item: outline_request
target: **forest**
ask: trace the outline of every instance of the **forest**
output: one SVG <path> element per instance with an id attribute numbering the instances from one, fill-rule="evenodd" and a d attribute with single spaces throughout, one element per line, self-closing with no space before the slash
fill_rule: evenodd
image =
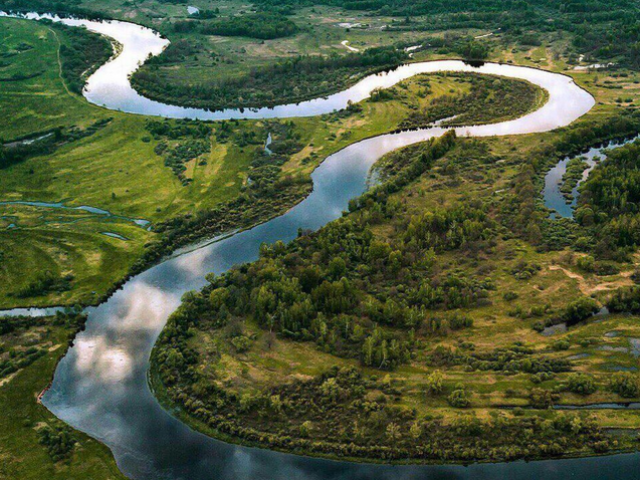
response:
<path id="1" fill-rule="evenodd" d="M 183 56 L 182 50 L 188 51 L 191 47 L 185 42 L 178 42 L 170 45 L 165 54 L 151 59 L 147 62 L 148 68 L 137 71 L 132 77 L 132 85 L 143 94 L 170 103 L 202 108 L 217 109 L 225 107 L 250 107 L 273 106 L 284 101 L 295 102 L 324 95 L 344 87 L 354 82 L 354 74 L 360 78 L 372 73 L 395 67 L 408 58 L 407 52 L 391 47 L 369 48 L 361 54 L 318 56 L 299 56 L 279 61 L 270 65 L 253 68 L 247 75 L 214 81 L 201 81 L 188 86 L 178 86 L 167 83 L 157 69 L 161 67 L 169 67 L 173 64 L 178 63 Z"/>
<path id="2" fill-rule="evenodd" d="M 234 36 L 243 36 L 265 40 L 290 36 L 298 32 L 298 28 L 296 24 L 286 17 L 282 15 L 265 12 L 216 20 L 203 23 L 197 27 L 202 34 L 209 35 Z"/>
<path id="3" fill-rule="evenodd" d="M 451 182 L 467 169 L 472 182 L 496 160 L 483 141 L 456 139 L 452 131 L 442 138 L 392 153 L 381 163 L 382 184 L 350 203 L 349 214 L 314 233 L 302 232 L 292 244 L 263 245 L 258 262 L 239 266 L 220 276 L 209 275 L 209 286 L 184 296 L 182 306 L 172 315 L 152 354 L 153 384 L 161 387 L 167 405 L 178 405 L 197 428 L 226 439 L 299 453 L 357 458 L 477 461 L 555 456 L 571 451 L 607 452 L 617 446 L 593 418 L 568 414 L 540 415 L 524 411 L 549 409 L 564 396 L 617 395 L 625 399 L 640 393 L 640 377 L 626 371 L 613 376 L 576 373 L 575 363 L 564 352 L 577 340 L 555 340 L 547 346 L 517 341 L 479 350 L 476 345 L 479 314 L 505 301 L 508 315 L 537 332 L 540 319 L 551 325 L 561 322 L 580 325 L 598 311 L 598 301 L 580 296 L 564 307 L 532 307 L 524 316 L 519 295 L 499 288 L 493 272 L 504 268 L 503 246 L 512 217 L 508 205 L 517 206 L 517 195 L 496 203 L 485 196 L 466 195 L 420 212 L 408 205 L 426 194 L 414 186 L 442 176 Z M 506 402 L 519 400 L 514 415 L 493 415 L 486 421 L 471 415 L 442 416 L 443 405 L 456 412 L 481 405 L 475 383 L 485 374 L 508 387 Z M 506 271 L 516 284 L 541 277 L 540 265 L 515 258 Z M 552 159 L 585 148 L 579 141 L 580 127 L 569 128 L 553 145 Z M 592 130 L 602 140 L 627 134 L 638 119 L 625 117 Z M 640 308 L 638 289 L 629 289 L 607 300 L 611 311 L 635 311 Z M 280 373 L 279 361 L 307 364 L 305 358 L 314 363 L 297 375 Z M 509 191 L 522 193 L 530 166 L 523 165 Z M 535 241 L 530 222 L 514 232 L 518 237 Z M 476 380 L 454 381 L 461 371 L 471 373 Z M 524 428 L 531 433 L 528 441 L 514 434 Z M 536 229 L 548 220 L 532 215 Z M 417 381 L 408 373 L 415 369 L 425 373 Z M 509 378 L 529 378 L 525 386 Z M 487 259 L 500 256 L 500 268 Z"/>

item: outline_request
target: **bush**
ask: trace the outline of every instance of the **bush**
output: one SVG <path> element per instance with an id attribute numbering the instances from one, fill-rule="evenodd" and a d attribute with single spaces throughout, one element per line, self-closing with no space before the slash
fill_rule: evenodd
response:
<path id="1" fill-rule="evenodd" d="M 585 272 L 591 273 L 595 271 L 595 261 L 592 256 L 586 255 L 588 256 L 579 257 L 576 262 L 577 267 L 581 270 Z"/>
<path id="2" fill-rule="evenodd" d="M 468 408 L 471 403 L 469 396 L 467 392 L 462 385 L 457 385 L 456 387 L 447 399 L 448 403 L 453 407 L 458 408 Z"/>
<path id="3" fill-rule="evenodd" d="M 581 395 L 589 395 L 593 393 L 597 390 L 597 386 L 593 377 L 590 375 L 580 373 L 569 375 L 567 387 L 570 392 L 575 393 Z"/>
<path id="4" fill-rule="evenodd" d="M 518 294 L 514 292 L 507 292 L 503 295 L 503 299 L 508 302 L 510 302 L 519 298 Z"/>
<path id="5" fill-rule="evenodd" d="M 551 391 L 538 388 L 536 388 L 531 391 L 529 398 L 530 400 L 530 404 L 533 408 L 542 409 L 548 409 L 552 407 L 555 400 L 553 395 Z"/>
<path id="6" fill-rule="evenodd" d="M 635 398 L 640 396 L 640 381 L 637 374 L 634 374 L 630 372 L 617 372 L 612 377 L 609 383 L 609 389 L 624 398 Z"/>

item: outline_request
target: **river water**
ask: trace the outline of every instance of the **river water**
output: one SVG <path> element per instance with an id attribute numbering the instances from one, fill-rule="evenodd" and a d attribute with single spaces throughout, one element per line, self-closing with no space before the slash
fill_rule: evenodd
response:
<path id="1" fill-rule="evenodd" d="M 636 137 L 621 141 L 612 141 L 602 146 L 593 147 L 578 156 L 583 158 L 587 164 L 587 168 L 583 171 L 582 176 L 571 192 L 572 198 L 569 202 L 560 190 L 563 183 L 562 179 L 567 170 L 567 165 L 571 159 L 576 157 L 566 157 L 559 161 L 545 176 L 545 185 L 543 191 L 543 198 L 545 206 L 554 212 L 550 213 L 552 218 L 558 216 L 566 218 L 572 218 L 576 207 L 579 195 L 579 188 L 599 162 L 606 159 L 606 151 L 619 148 L 633 142 L 640 137 Z"/>
<path id="2" fill-rule="evenodd" d="M 78 335 L 74 345 L 58 366 L 51 389 L 44 396 L 43 403 L 59 418 L 105 443 L 112 451 L 121 470 L 133 479 L 239 480 L 472 479 L 627 479 L 638 478 L 639 454 L 629 454 L 598 458 L 458 466 L 398 466 L 357 464 L 308 458 L 227 444 L 194 432 L 161 408 L 150 391 L 147 383 L 148 361 L 151 350 L 169 315 L 177 308 L 184 292 L 204 286 L 204 274 L 213 271 L 219 274 L 238 264 L 257 259 L 260 243 L 293 240 L 300 228 L 314 230 L 339 217 L 350 199 L 363 193 L 371 166 L 384 154 L 400 147 L 441 135 L 447 130 L 436 128 L 386 135 L 358 142 L 327 158 L 312 176 L 314 188 L 309 197 L 285 214 L 254 228 L 193 247 L 131 279 L 104 304 L 90 309 L 86 330 Z M 548 90 L 550 100 L 541 109 L 519 119 L 492 125 L 456 129 L 460 135 L 486 136 L 540 132 L 567 125 L 587 112 L 594 104 L 594 99 L 565 76 L 528 68 L 490 64 L 477 69 L 456 61 L 429 62 L 409 65 L 386 74 L 369 77 L 347 91 L 322 99 L 269 109 L 213 112 L 162 105 L 139 96 L 125 81 L 141 60 L 161 52 L 167 42 L 149 29 L 122 22 L 94 22 L 82 20 L 62 20 L 68 24 L 81 25 L 117 39 L 124 47 L 122 54 L 99 69 L 90 79 L 85 95 L 89 101 L 129 112 L 177 118 L 248 118 L 314 115 L 346 106 L 346 100 L 362 100 L 374 87 L 389 85 L 420 72 L 435 71 L 470 71 L 499 74 L 528 80 Z"/>

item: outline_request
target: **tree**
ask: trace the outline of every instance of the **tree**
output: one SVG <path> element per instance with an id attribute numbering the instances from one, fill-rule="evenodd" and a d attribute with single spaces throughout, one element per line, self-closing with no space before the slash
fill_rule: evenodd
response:
<path id="1" fill-rule="evenodd" d="M 434 370 L 427 378 L 426 382 L 427 394 L 432 395 L 437 395 L 442 393 L 443 387 L 443 380 L 444 376 L 440 370 Z"/>
<path id="2" fill-rule="evenodd" d="M 401 438 L 401 432 L 400 428 L 396 423 L 392 422 L 390 422 L 387 426 L 386 431 L 386 435 L 390 442 L 395 442 Z"/>

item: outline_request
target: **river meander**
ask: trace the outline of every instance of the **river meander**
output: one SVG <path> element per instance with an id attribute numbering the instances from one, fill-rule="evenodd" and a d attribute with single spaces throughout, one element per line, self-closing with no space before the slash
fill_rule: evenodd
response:
<path id="1" fill-rule="evenodd" d="M 310 196 L 285 214 L 253 228 L 191 248 L 131 279 L 105 303 L 87 310 L 89 316 L 86 327 L 57 368 L 52 386 L 42 401 L 57 417 L 109 445 L 122 472 L 134 479 L 234 480 L 441 479 L 563 479 L 567 478 L 616 479 L 638 478 L 639 454 L 629 454 L 606 457 L 498 464 L 407 466 L 371 465 L 315 459 L 228 444 L 195 432 L 161 408 L 149 388 L 147 378 L 150 352 L 169 315 L 178 307 L 183 293 L 204 286 L 206 272 L 222 273 L 237 264 L 257 259 L 260 244 L 294 240 L 299 228 L 315 230 L 341 216 L 350 199 L 364 192 L 370 168 L 381 156 L 397 148 L 442 135 L 447 129 L 437 127 L 385 135 L 358 142 L 328 157 L 312 175 L 314 188 Z M 134 24 L 115 21 L 105 22 L 52 18 L 70 25 L 81 25 L 114 38 L 123 46 L 122 53 L 97 70 L 89 80 L 85 95 L 90 102 L 130 113 L 200 119 L 288 117 L 317 115 L 345 107 L 348 100 L 361 101 L 375 88 L 389 86 L 418 73 L 444 71 L 472 71 L 528 80 L 550 92 L 548 102 L 538 110 L 515 120 L 495 124 L 456 129 L 459 135 L 487 136 L 543 132 L 569 124 L 593 108 L 594 99 L 566 76 L 534 69 L 509 65 L 486 64 L 478 69 L 459 61 L 422 62 L 403 66 L 394 71 L 366 78 L 347 90 L 322 99 L 269 109 L 209 111 L 164 105 L 141 97 L 129 86 L 128 77 L 148 55 L 159 55 L 169 42 L 151 30 Z"/>

